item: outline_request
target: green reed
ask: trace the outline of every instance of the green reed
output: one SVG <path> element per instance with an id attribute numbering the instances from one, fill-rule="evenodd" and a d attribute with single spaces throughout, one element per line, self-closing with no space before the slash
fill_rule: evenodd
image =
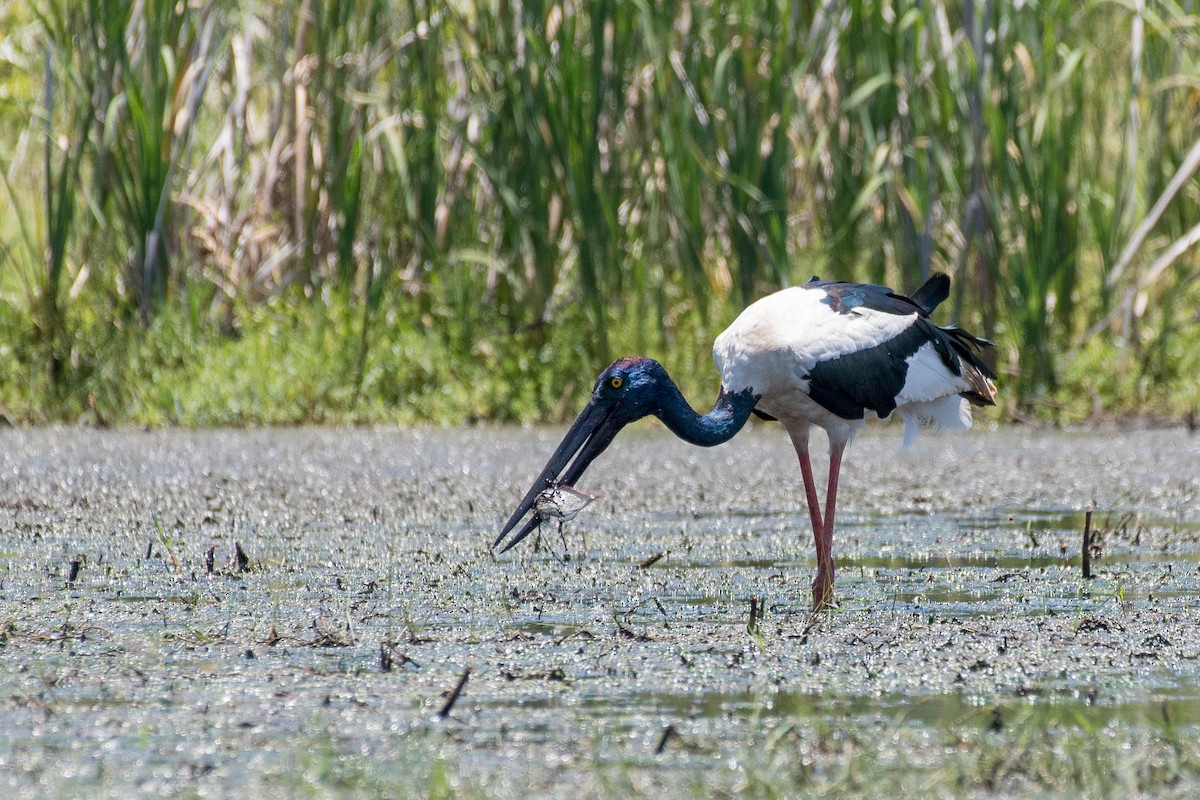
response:
<path id="1" fill-rule="evenodd" d="M 371 384 L 371 344 L 399 313 L 429 341 L 486 358 L 514 344 L 532 356 L 496 380 L 519 380 L 553 357 L 588 372 L 623 348 L 639 347 L 667 357 L 685 330 L 704 339 L 748 301 L 811 275 L 878 281 L 911 290 L 934 268 L 954 273 L 957 291 L 950 314 L 996 338 L 1014 409 L 1053 395 L 1076 355 L 1104 340 L 1152 385 L 1177 386 L 1185 372 L 1198 286 L 1195 263 L 1200 70 L 1194 2 L 1026 3 L 934 0 L 915 6 L 879 0 L 663 2 L 504 0 L 443 4 L 413 0 L 197 3 L 38 0 L 29 12 L 7 11 L 13 34 L 0 62 L 0 163 L 5 175 L 0 223 L 0 259 L 19 267 L 0 278 L 0 300 L 59 342 L 51 371 L 123 356 L 67 333 L 84 319 L 141 320 L 177 310 L 220 335 L 236 332 L 248 309 L 266 301 L 349 303 L 360 318 L 337 379 L 361 387 Z M 571 336 L 580 344 L 568 357 L 558 344 Z"/>

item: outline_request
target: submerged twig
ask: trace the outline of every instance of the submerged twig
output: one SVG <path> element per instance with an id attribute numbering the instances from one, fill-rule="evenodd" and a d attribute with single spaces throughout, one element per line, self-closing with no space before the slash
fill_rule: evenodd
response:
<path id="1" fill-rule="evenodd" d="M 1083 534 L 1082 549 L 1082 575 L 1084 579 L 1092 579 L 1091 561 L 1092 535 L 1091 523 L 1092 519 L 1092 510 L 1088 509 L 1085 515 L 1085 526 Z"/>
<path id="2" fill-rule="evenodd" d="M 663 753 L 670 738 L 677 733 L 674 724 L 668 724 L 664 730 L 655 751 L 655 755 L 659 755 Z"/>
<path id="3" fill-rule="evenodd" d="M 747 630 L 751 635 L 755 635 L 758 631 L 758 624 L 763 615 L 763 609 L 757 596 L 751 596 L 750 601 L 749 618 L 747 624 Z"/>
<path id="4" fill-rule="evenodd" d="M 471 667 L 465 668 L 458 681 L 444 704 L 437 713 L 438 717 L 444 719 L 449 716 L 451 710 L 461 694 L 469 678 L 471 671 Z"/>
<path id="5" fill-rule="evenodd" d="M 669 551 L 660 551 L 660 552 L 652 556 L 639 564 L 639 569 L 647 569 L 669 554 Z"/>
<path id="6" fill-rule="evenodd" d="M 617 626 L 619 633 L 629 639 L 640 642 L 644 642 L 653 641 L 653 637 L 643 633 L 639 633 L 621 622 L 616 613 L 614 611 L 613 618 L 614 622 Z M 631 609 L 627 614 L 631 613 L 635 609 Z"/>
<path id="7" fill-rule="evenodd" d="M 394 642 L 388 641 L 384 641 L 380 643 L 380 667 L 382 672 L 391 672 L 398 662 L 398 666 L 411 665 L 416 669 L 420 669 L 420 664 L 399 650 Z"/>
<path id="8" fill-rule="evenodd" d="M 236 572 L 241 573 L 247 572 L 250 568 L 250 560 L 247 554 L 243 548 L 240 542 L 235 542 L 235 564 Z"/>
<path id="9" fill-rule="evenodd" d="M 83 554 L 79 554 L 70 562 L 67 582 L 68 586 L 73 586 L 77 578 L 85 560 Z"/>

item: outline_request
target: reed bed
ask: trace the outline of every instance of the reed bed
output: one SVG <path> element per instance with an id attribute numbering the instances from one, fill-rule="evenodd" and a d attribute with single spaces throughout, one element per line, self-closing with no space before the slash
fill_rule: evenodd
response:
<path id="1" fill-rule="evenodd" d="M 913 6 L 880 0 L 661 2 L 494 0 L 489 2 L 38 0 L 0 9 L 0 320 L 5 393 L 66 417 L 98 403 L 119 420 L 131 390 L 98 393 L 95 385 L 145 387 L 208 347 L 225 352 L 249 327 L 295 320 L 333 341 L 336 369 L 317 364 L 292 379 L 347 384 L 349 392 L 315 389 L 306 409 L 354 409 L 364 402 L 412 403 L 411 383 L 446 379 L 434 369 L 389 380 L 386 359 L 449 354 L 482 364 L 480 399 L 449 414 L 513 417 L 566 413 L 597 367 L 627 347 L 649 350 L 701 384 L 708 338 L 743 305 L 765 292 L 819 275 L 913 287 L 935 268 L 957 279 L 951 316 L 994 337 L 1012 415 L 1141 411 L 1182 415 L 1200 405 L 1199 180 L 1200 45 L 1195 2 L 933 1 Z M 288 343 L 252 334 L 263 350 L 244 359 L 285 360 Z M 518 404 L 519 383 L 538 387 Z"/>

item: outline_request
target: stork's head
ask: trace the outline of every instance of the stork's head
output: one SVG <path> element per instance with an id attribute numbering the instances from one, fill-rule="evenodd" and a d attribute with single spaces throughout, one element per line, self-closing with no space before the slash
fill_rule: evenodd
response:
<path id="1" fill-rule="evenodd" d="M 590 399 L 494 543 L 495 548 L 534 506 L 540 493 L 553 486 L 574 484 L 594 459 L 607 448 L 621 428 L 634 421 L 660 411 L 663 385 L 669 380 L 663 367 L 652 359 L 634 356 L 619 359 L 604 370 L 597 379 Z M 505 545 L 502 552 L 511 548 L 527 536 L 542 520 L 535 512 L 530 520 Z"/>

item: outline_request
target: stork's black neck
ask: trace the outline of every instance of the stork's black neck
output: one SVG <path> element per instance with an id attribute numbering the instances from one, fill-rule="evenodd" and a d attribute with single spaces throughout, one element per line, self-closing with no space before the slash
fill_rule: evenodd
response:
<path id="1" fill-rule="evenodd" d="M 671 431 L 687 442 L 701 446 L 713 446 L 726 442 L 736 434 L 745 424 L 759 398 L 749 389 L 733 392 L 722 389 L 713 409 L 703 416 L 697 413 L 684 398 L 675 383 L 668 378 L 661 387 L 662 399 L 656 414 Z"/>

